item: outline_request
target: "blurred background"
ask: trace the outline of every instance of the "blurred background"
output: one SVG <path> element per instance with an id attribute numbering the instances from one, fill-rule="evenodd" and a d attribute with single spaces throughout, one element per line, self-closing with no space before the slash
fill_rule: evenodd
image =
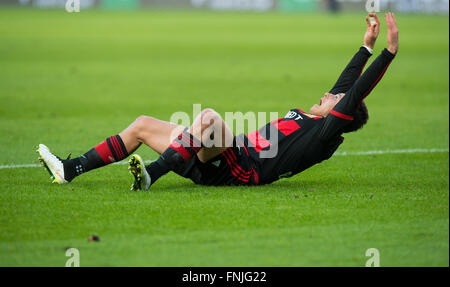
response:
<path id="1" fill-rule="evenodd" d="M 93 8 L 110 9 L 126 9 L 131 10 L 135 9 L 148 8 L 164 9 L 165 8 L 188 9 L 197 9 L 216 10 L 221 11 L 225 10 L 246 11 L 279 11 L 283 12 L 304 11 L 312 11 L 327 10 L 335 12 L 342 10 L 347 11 L 363 10 L 368 0 L 80 0 L 81 9 Z M 400 12 L 427 13 L 434 13 L 449 14 L 449 0 L 379 0 L 380 9 L 384 10 L 388 9 Z M 65 7 L 67 0 L 1 0 L 0 4 L 29 6 L 45 8 L 50 8 Z"/>

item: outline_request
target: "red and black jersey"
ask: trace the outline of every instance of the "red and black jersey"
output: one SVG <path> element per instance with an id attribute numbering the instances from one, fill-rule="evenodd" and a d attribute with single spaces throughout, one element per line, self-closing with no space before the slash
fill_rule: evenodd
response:
<path id="1" fill-rule="evenodd" d="M 331 94 L 345 93 L 345 95 L 327 117 L 310 115 L 299 109 L 291 109 L 285 117 L 268 123 L 258 130 L 246 135 L 242 134 L 235 137 L 233 147 L 229 148 L 219 155 L 205 163 L 201 163 L 196 156 L 174 170 L 178 174 L 191 179 L 196 183 L 206 185 L 243 185 L 266 184 L 282 178 L 294 175 L 318 163 L 331 157 L 343 141 L 342 133 L 345 127 L 353 120 L 353 116 L 357 108 L 364 99 L 372 90 L 382 77 L 394 57 L 395 56 L 385 49 L 381 54 L 361 76 L 362 71 L 371 54 L 366 48 L 362 47 L 346 67 L 330 92 Z"/>
<path id="2" fill-rule="evenodd" d="M 317 163 L 329 158 L 343 141 L 342 137 L 336 137 L 331 140 L 324 141 L 320 139 L 319 134 L 326 118 L 310 115 L 299 109 L 293 109 L 288 112 L 286 116 L 277 120 L 270 122 L 260 129 L 245 136 L 242 135 L 237 137 L 237 142 L 245 146 L 249 154 L 250 160 L 257 174 L 258 181 L 254 184 L 264 184 L 269 183 L 284 177 L 289 177 L 298 173 Z"/>
<path id="3" fill-rule="evenodd" d="M 361 73 L 371 54 L 362 46 L 347 66 L 330 92 L 334 94 L 345 93 L 345 95 L 327 117 L 310 115 L 299 109 L 291 109 L 285 117 L 268 123 L 260 129 L 246 135 L 240 135 L 236 137 L 237 144 L 241 146 L 250 157 L 250 162 L 257 175 L 254 176 L 256 184 L 263 184 L 272 182 L 280 178 L 292 176 L 318 163 L 331 157 L 343 141 L 342 133 L 344 128 L 353 120 L 353 115 L 360 104 L 379 82 L 395 55 L 391 54 L 386 48 L 381 54 L 361 76 Z"/>

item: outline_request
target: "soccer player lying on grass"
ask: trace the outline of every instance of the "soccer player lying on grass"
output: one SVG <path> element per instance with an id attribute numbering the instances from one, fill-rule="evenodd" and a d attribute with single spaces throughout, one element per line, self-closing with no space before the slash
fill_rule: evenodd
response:
<path id="1" fill-rule="evenodd" d="M 190 127 L 185 127 L 144 116 L 138 117 L 136 121 L 118 135 L 110 137 L 78 158 L 64 160 L 52 154 L 44 144 L 39 145 L 40 160 L 50 173 L 55 182 L 62 184 L 72 181 L 75 177 L 90 170 L 125 159 L 143 143 L 161 155 L 157 160 L 146 166 L 140 156 L 134 154 L 129 161 L 129 170 L 134 177 L 133 190 L 146 190 L 162 176 L 171 171 L 190 179 L 195 183 L 206 185 L 250 185 L 267 184 L 287 176 L 292 176 L 324 160 L 330 158 L 343 141 L 341 134 L 358 130 L 367 122 L 368 114 L 364 100 L 381 79 L 397 52 L 398 48 L 398 30 L 394 15 L 388 12 L 385 16 L 388 30 L 388 45 L 361 76 L 363 69 L 371 54 L 379 32 L 380 24 L 376 14 L 368 14 L 374 21 L 373 25 L 366 16 L 367 28 L 363 45 L 349 63 L 331 90 L 320 99 L 320 104 L 312 107 L 309 114 L 299 109 L 291 109 L 286 117 L 270 122 L 259 130 L 248 134 L 235 136 L 217 112 L 210 109 L 203 110 Z M 270 149 L 272 145 L 277 145 L 277 153 L 273 158 L 263 158 L 261 153 Z M 219 139 L 225 144 L 209 147 L 205 143 L 212 138 Z M 278 137 L 276 143 L 264 136 L 274 130 Z"/>

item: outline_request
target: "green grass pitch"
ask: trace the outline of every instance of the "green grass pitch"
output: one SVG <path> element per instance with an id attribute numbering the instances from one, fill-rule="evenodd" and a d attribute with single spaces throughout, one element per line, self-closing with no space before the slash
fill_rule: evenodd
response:
<path id="1" fill-rule="evenodd" d="M 249 187 L 202 187 L 172 173 L 161 179 L 150 192 L 130 192 L 131 177 L 125 165 L 114 165 L 85 174 L 67 186 L 52 185 L 44 168 L 3 168 L 7 165 L 38 164 L 35 146 L 44 142 L 57 154 L 78 156 L 107 137 L 121 131 L 141 114 L 168 120 L 173 112 L 184 111 L 190 114 L 194 103 L 213 108 L 223 115 L 228 111 L 279 112 L 281 117 L 294 106 L 307 111 L 332 85 L 347 62 L 361 44 L 365 27 L 364 14 L 274 14 L 186 12 L 120 12 L 82 11 L 76 14 L 66 13 L 63 9 L 50 11 L 2 9 L 0 13 L 0 134 L 0 266 L 65 266 L 67 247 L 79 248 L 81 266 L 365 266 L 367 248 L 379 249 L 381 266 L 449 266 L 449 36 L 449 17 L 396 14 L 400 32 L 400 52 L 380 84 L 366 100 L 370 114 L 369 124 L 361 132 L 346 135 L 339 152 L 381 151 L 438 148 L 442 152 L 336 156 L 294 177 L 265 186 Z M 374 54 L 379 53 L 386 43 L 386 28 L 383 24 Z M 143 146 L 137 151 L 146 159 L 156 159 L 156 153 Z M 99 234 L 101 242 L 87 242 L 90 234 Z"/>

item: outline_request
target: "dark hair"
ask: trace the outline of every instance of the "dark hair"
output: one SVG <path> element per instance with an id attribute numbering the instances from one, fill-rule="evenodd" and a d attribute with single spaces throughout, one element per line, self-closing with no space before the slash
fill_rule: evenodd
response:
<path id="1" fill-rule="evenodd" d="M 357 109 L 353 117 L 353 120 L 344 128 L 343 133 L 353 132 L 358 130 L 362 128 L 367 122 L 369 117 L 368 112 L 367 105 L 363 102 L 361 102 L 361 103 Z"/>

